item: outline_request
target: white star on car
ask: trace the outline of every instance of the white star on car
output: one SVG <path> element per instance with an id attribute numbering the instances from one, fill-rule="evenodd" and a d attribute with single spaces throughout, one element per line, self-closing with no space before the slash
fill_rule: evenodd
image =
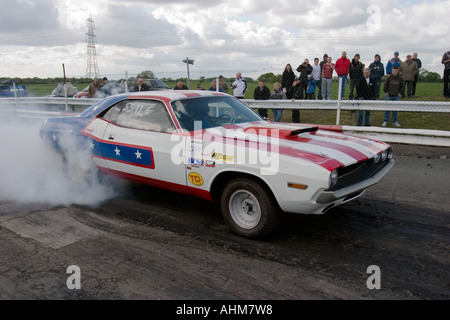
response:
<path id="1" fill-rule="evenodd" d="M 118 149 L 117 145 L 116 148 L 114 150 L 116 154 L 116 156 L 120 156 L 120 149 Z"/>
<path id="2" fill-rule="evenodd" d="M 89 144 L 90 149 L 93 150 L 95 146 L 92 140 L 91 140 Z"/>
<path id="3" fill-rule="evenodd" d="M 141 157 L 142 153 L 138 152 L 140 151 L 138 149 L 136 153 L 135 152 L 136 158 L 137 159 L 143 159 Z"/>

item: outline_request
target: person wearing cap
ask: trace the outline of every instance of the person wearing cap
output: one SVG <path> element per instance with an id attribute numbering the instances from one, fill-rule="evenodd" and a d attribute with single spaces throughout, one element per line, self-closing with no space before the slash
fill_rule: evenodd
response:
<path id="1" fill-rule="evenodd" d="M 388 62 L 386 66 L 386 74 L 389 75 L 392 73 L 392 67 L 394 66 L 398 66 L 399 68 L 402 61 L 399 57 L 399 52 L 397 51 L 394 52 L 394 57 L 388 61 Z"/>
<path id="2" fill-rule="evenodd" d="M 220 74 L 218 78 L 219 80 L 219 85 L 222 90 L 222 92 L 227 93 L 228 93 L 229 89 L 228 85 L 225 81 L 224 77 L 221 75 Z"/>
<path id="3" fill-rule="evenodd" d="M 405 61 L 401 63 L 400 67 L 399 68 L 399 74 L 403 79 L 405 83 L 406 95 L 409 98 L 413 96 L 413 86 L 415 77 L 418 73 L 418 67 L 417 63 L 412 60 L 412 55 L 408 54 Z M 403 93 L 403 96 L 405 96 L 405 93 Z"/>
<path id="4" fill-rule="evenodd" d="M 386 81 L 385 79 L 383 90 L 386 94 L 386 100 L 395 101 L 399 101 L 404 92 L 404 82 L 398 71 L 399 67 L 393 65 L 391 74 L 387 76 Z M 393 125 L 400 127 L 397 115 L 397 111 L 392 111 L 392 117 Z M 386 111 L 384 117 L 382 125 L 384 128 L 388 124 L 390 116 L 390 111 Z"/>
<path id="5" fill-rule="evenodd" d="M 203 87 L 201 83 L 200 82 L 197 86 L 197 89 L 200 90 L 205 90 Z"/>

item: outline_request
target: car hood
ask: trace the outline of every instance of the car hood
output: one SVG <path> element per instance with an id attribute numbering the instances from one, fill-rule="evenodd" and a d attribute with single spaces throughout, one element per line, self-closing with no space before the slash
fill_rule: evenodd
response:
<path id="1" fill-rule="evenodd" d="M 382 142 L 341 133 L 336 126 L 317 126 L 297 124 L 272 123 L 263 121 L 206 129 L 201 132 L 193 132 L 193 139 L 200 133 L 204 141 L 211 141 L 227 144 L 232 144 L 249 148 L 263 148 L 269 152 L 274 152 L 282 156 L 297 158 L 315 163 L 329 170 L 333 170 L 339 167 L 347 166 L 370 159 L 390 146 Z"/>

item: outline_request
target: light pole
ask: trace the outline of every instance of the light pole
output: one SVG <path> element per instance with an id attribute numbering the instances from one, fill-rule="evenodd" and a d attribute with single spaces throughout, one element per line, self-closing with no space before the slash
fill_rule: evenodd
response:
<path id="1" fill-rule="evenodd" d="M 186 58 L 186 59 L 182 61 L 187 64 L 187 71 L 188 85 L 188 89 L 190 89 L 190 81 L 189 68 L 189 64 L 194 64 L 194 60 L 189 60 L 189 58 Z"/>

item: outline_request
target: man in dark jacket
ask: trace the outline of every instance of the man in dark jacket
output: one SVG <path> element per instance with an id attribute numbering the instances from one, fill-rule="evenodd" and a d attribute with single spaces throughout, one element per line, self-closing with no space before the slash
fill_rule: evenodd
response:
<path id="1" fill-rule="evenodd" d="M 364 68 L 363 73 L 363 78 L 358 82 L 356 90 L 358 96 L 360 100 L 375 100 L 376 84 L 374 80 L 370 76 L 370 68 Z M 370 110 L 366 110 L 364 116 L 364 111 L 358 111 L 358 126 L 361 126 L 363 121 L 363 115 L 364 117 L 364 126 L 370 126 Z"/>
<path id="2" fill-rule="evenodd" d="M 270 94 L 270 89 L 266 86 L 264 81 L 260 79 L 259 84 L 259 86 L 254 89 L 254 100 L 267 100 L 270 98 L 271 92 Z M 264 119 L 268 117 L 267 109 L 258 109 L 258 112 L 260 116 Z"/>
<path id="3" fill-rule="evenodd" d="M 302 93 L 301 97 L 296 95 L 295 99 L 306 99 L 306 92 L 308 80 L 308 75 L 312 73 L 313 69 L 311 65 L 309 64 L 309 60 L 305 59 L 303 63 L 295 70 L 301 74 L 299 75 L 300 87 L 302 88 L 301 95 Z"/>
<path id="4" fill-rule="evenodd" d="M 144 82 L 145 81 L 141 78 L 139 78 L 137 83 L 133 90 L 135 92 L 148 91 L 150 90 L 150 86 Z"/>
<path id="5" fill-rule="evenodd" d="M 392 72 L 386 79 L 384 85 L 384 91 L 386 94 L 386 100 L 395 101 L 399 101 L 401 96 L 404 94 L 405 87 L 403 79 L 399 74 L 399 66 L 392 67 Z M 397 111 L 392 111 L 393 116 L 392 118 L 394 126 L 400 127 L 397 116 Z M 382 126 L 386 126 L 389 120 L 390 116 L 390 111 L 386 111 L 384 116 L 384 120 Z"/>

